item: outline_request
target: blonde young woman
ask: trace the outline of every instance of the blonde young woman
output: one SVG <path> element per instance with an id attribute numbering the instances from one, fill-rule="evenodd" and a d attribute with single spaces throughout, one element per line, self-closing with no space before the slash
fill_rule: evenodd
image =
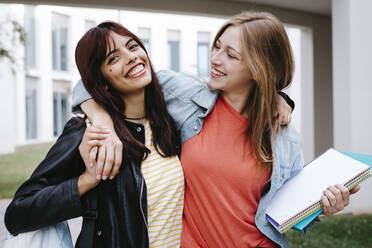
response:
<path id="1" fill-rule="evenodd" d="M 284 27 L 276 17 L 269 13 L 257 12 L 244 12 L 228 20 L 221 28 L 214 39 L 211 54 L 211 72 L 207 87 L 194 78 L 181 73 L 162 71 L 158 73 L 169 111 L 181 133 L 182 147 L 181 161 L 185 178 L 184 210 L 182 228 L 182 247 L 289 247 L 286 238 L 275 230 L 265 219 L 265 209 L 277 190 L 288 180 L 298 173 L 304 165 L 299 136 L 292 126 L 280 126 L 280 122 L 274 115 L 278 108 L 277 93 L 290 85 L 293 73 L 293 58 L 289 42 Z M 325 215 L 331 215 L 343 209 L 349 202 L 349 192 L 344 186 L 336 185 L 325 190 L 322 197 Z M 82 108 L 91 118 L 94 123 L 112 127 L 112 122 L 97 104 L 90 100 L 81 104 Z M 79 84 L 75 91 L 75 102 L 80 103 L 90 98 Z M 108 160 L 117 158 L 111 156 Z"/>

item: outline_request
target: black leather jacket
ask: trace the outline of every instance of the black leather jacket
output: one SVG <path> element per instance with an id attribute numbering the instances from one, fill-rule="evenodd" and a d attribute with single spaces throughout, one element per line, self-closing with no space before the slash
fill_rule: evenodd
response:
<path id="1" fill-rule="evenodd" d="M 84 163 L 80 155 L 78 148 L 85 130 L 85 124 L 77 129 L 77 124 L 82 120 L 78 118 L 72 118 L 65 126 L 62 134 L 29 179 L 17 190 L 13 200 L 6 210 L 5 219 L 5 224 L 10 233 L 15 235 L 19 233 L 35 230 L 42 227 L 79 216 L 83 216 L 82 230 L 76 243 L 76 247 L 99 247 L 110 248 L 131 247 L 136 248 L 149 247 L 147 224 L 147 205 L 146 186 L 141 171 L 140 164 L 132 161 L 123 161 L 118 175 L 112 180 L 103 181 L 96 187 L 88 192 L 83 196 L 79 198 L 77 183 L 78 178 L 85 169 Z M 144 143 L 145 138 L 143 125 L 127 122 L 127 126 L 135 138 Z M 91 208 L 94 200 L 97 205 L 97 210 Z"/>

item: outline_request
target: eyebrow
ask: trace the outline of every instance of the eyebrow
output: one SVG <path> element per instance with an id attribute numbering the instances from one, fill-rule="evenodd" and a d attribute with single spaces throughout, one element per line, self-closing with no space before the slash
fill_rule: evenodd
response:
<path id="1" fill-rule="evenodd" d="M 238 56 L 241 56 L 240 52 L 239 52 L 234 48 L 228 45 L 226 45 L 227 47 L 233 50 L 237 53 L 240 55 Z M 217 42 L 221 43 L 220 39 L 217 39 L 216 44 Z"/>
<path id="2" fill-rule="evenodd" d="M 117 52 L 119 50 L 117 49 L 113 49 L 115 50 L 111 50 L 105 57 L 105 60 L 113 53 Z M 129 39 L 125 44 L 126 47 L 130 42 L 135 41 L 135 39 L 133 38 Z"/>

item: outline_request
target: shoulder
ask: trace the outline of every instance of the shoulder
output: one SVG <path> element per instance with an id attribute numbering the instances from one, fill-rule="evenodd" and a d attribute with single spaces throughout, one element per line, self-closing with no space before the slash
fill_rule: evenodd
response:
<path id="1" fill-rule="evenodd" d="M 86 125 L 84 121 L 84 118 L 76 116 L 74 116 L 70 120 L 69 119 L 65 125 L 61 135 L 58 137 L 60 138 L 66 135 L 76 134 L 80 134 L 81 135 L 76 135 L 76 139 L 77 138 L 83 134 L 86 128 Z"/>
<path id="2" fill-rule="evenodd" d="M 203 89 L 208 90 L 206 84 L 199 79 L 195 77 L 180 72 L 176 72 L 169 70 L 162 70 L 157 72 L 157 76 L 160 83 L 165 94 L 168 94 L 182 98 L 185 100 L 188 100 L 190 96 L 191 96 Z"/>
<path id="3" fill-rule="evenodd" d="M 293 125 L 289 124 L 288 126 L 282 127 L 280 131 L 277 135 L 274 144 L 274 149 L 275 159 L 277 163 L 288 166 L 292 166 L 298 158 L 298 157 L 302 155 L 302 141 L 301 136 L 293 126 Z"/>
<path id="4" fill-rule="evenodd" d="M 165 85 L 171 83 L 183 84 L 187 85 L 194 86 L 196 85 L 201 86 L 204 84 L 202 80 L 196 77 L 194 77 L 185 73 L 181 72 L 177 72 L 170 70 L 161 70 L 156 73 L 161 85 Z"/>
<path id="5" fill-rule="evenodd" d="M 300 134 L 295 128 L 292 124 L 290 124 L 286 126 L 281 126 L 280 131 L 277 135 L 277 139 L 288 142 L 292 143 L 294 145 L 301 145 L 302 141 L 301 135 Z"/>

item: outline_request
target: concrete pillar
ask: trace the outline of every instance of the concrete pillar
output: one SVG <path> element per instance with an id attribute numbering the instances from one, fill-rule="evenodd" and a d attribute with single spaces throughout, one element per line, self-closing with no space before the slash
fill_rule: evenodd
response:
<path id="1" fill-rule="evenodd" d="M 38 139 L 41 141 L 50 141 L 53 137 L 53 85 L 51 73 L 52 63 L 51 18 L 51 12 L 48 6 L 39 6 L 35 8 L 35 13 L 36 43 L 36 51 L 38 51 L 37 60 L 37 65 L 40 72 L 40 78 L 38 88 L 37 104 L 38 114 Z"/>
<path id="2" fill-rule="evenodd" d="M 0 123 L 0 154 L 6 153 L 10 153 L 14 152 L 16 144 L 17 131 L 17 111 L 16 102 L 17 91 L 16 93 L 17 86 L 15 70 L 15 66 L 12 64 L 8 58 L 0 58 L 0 98 L 2 102 L 0 105 L 1 120 Z M 3 46 L 12 52 L 12 55 L 14 55 L 12 47 L 11 38 L 9 35 L 6 35 L 7 32 L 11 32 L 12 28 L 7 21 L 10 21 L 11 5 L 9 4 L 0 4 L 0 22 L 1 24 L 0 37 Z"/>
<path id="3" fill-rule="evenodd" d="M 152 32 L 157 34 L 156 38 L 152 38 L 152 47 L 155 49 L 152 49 L 151 53 L 152 61 L 155 66 L 155 70 L 168 69 L 168 58 L 167 53 L 164 52 L 167 51 L 167 29 L 164 27 L 157 25 L 158 26 L 154 26 Z"/>
<path id="4" fill-rule="evenodd" d="M 17 144 L 25 143 L 26 139 L 26 96 L 25 73 L 24 69 L 25 67 L 25 49 L 23 45 L 18 42 L 13 45 L 17 47 L 15 55 L 17 61 L 15 67 L 13 67 L 15 70 L 14 78 L 15 77 L 14 83 L 16 84 L 16 94 L 15 96 L 17 100 L 15 104 L 16 110 L 16 136 Z M 12 5 L 11 10 L 13 20 L 16 20 L 20 25 L 24 26 L 24 5 L 16 4 L 17 5 Z"/>
<path id="5" fill-rule="evenodd" d="M 332 0 L 332 7 L 333 49 L 333 80 L 334 138 L 335 148 L 342 151 L 346 151 L 372 154 L 372 131 L 371 127 L 372 119 L 371 109 L 372 105 L 372 88 L 370 62 L 370 58 L 372 55 L 372 33 L 370 25 L 372 22 L 372 17 L 370 11 L 372 8 L 372 2 L 368 0 Z M 357 213 L 372 212 L 372 200 L 371 196 L 372 184 L 372 180 L 370 179 L 361 184 L 362 188 L 360 192 L 352 197 L 352 202 L 347 211 Z"/>
<path id="6" fill-rule="evenodd" d="M 181 35 L 180 46 L 180 51 L 181 67 L 180 69 L 181 71 L 193 74 L 197 74 L 197 33 L 195 30 L 195 28 L 191 27 L 185 28 L 188 26 L 186 26 Z"/>
<path id="7" fill-rule="evenodd" d="M 16 138 L 16 91 L 15 76 L 11 69 L 11 65 L 7 58 L 0 58 L 0 98 L 3 104 L 0 104 L 1 119 L 0 124 L 0 154 L 7 153 L 11 153 L 15 151 L 16 141 L 15 136 Z"/>

